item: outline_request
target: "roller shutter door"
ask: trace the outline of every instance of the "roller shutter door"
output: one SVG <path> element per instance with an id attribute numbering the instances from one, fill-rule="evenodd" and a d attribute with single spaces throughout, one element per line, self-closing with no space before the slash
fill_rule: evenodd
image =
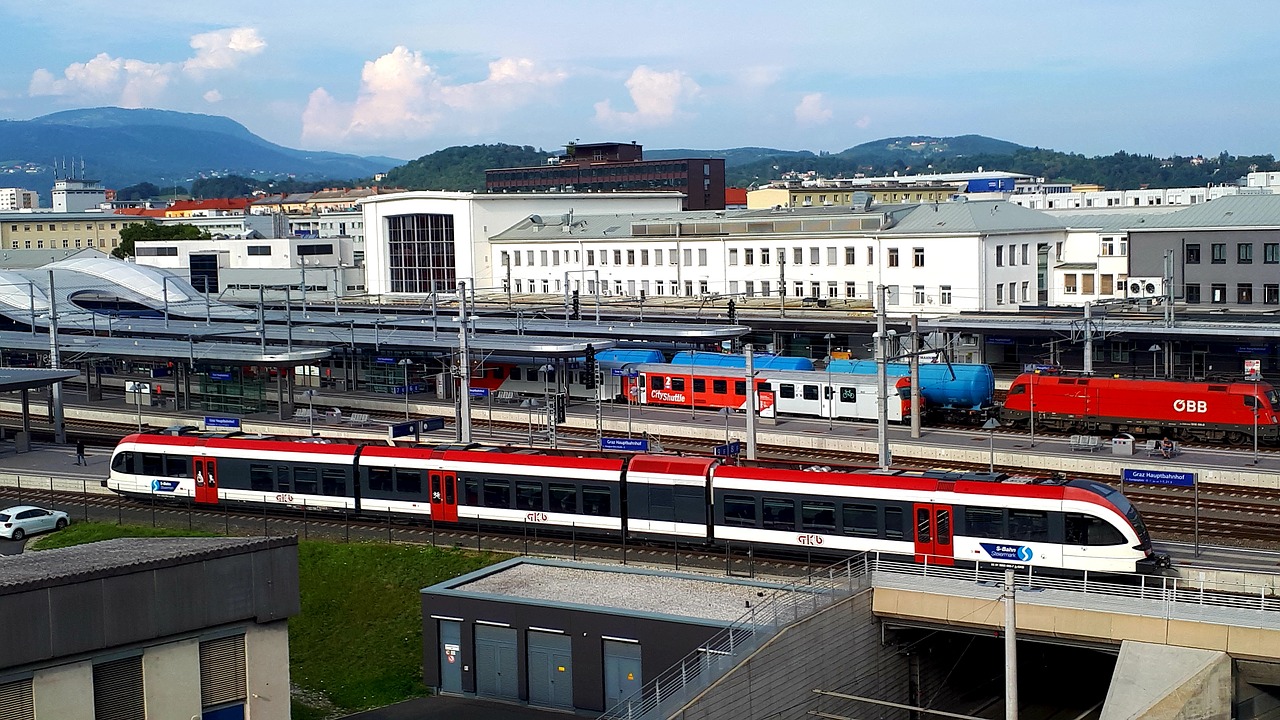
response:
<path id="1" fill-rule="evenodd" d="M 235 635 L 200 643 L 201 691 L 202 707 L 206 708 L 246 700 L 246 667 L 244 635 Z"/>
<path id="2" fill-rule="evenodd" d="M 93 666 L 94 706 L 95 720 L 146 720 L 143 685 L 142 658 L 141 655 L 99 664 Z"/>
<path id="3" fill-rule="evenodd" d="M 10 683 L 0 684 L 0 720 L 34 720 L 33 696 L 32 681 L 30 679 Z"/>

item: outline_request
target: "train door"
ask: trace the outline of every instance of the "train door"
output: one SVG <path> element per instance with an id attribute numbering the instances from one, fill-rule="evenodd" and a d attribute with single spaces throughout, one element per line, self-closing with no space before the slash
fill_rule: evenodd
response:
<path id="1" fill-rule="evenodd" d="M 199 503 L 214 504 L 218 503 L 218 488 L 217 461 L 213 458 L 198 458 L 194 458 L 195 502 Z"/>
<path id="2" fill-rule="evenodd" d="M 915 543 L 915 561 L 939 565 L 954 565 L 954 553 L 952 543 L 952 509 L 950 505 L 927 504 L 914 504 Z"/>
<path id="3" fill-rule="evenodd" d="M 455 472 L 437 471 L 430 471 L 429 475 L 431 514 L 436 521 L 447 522 L 456 522 L 458 518 L 456 486 L 456 476 Z"/>

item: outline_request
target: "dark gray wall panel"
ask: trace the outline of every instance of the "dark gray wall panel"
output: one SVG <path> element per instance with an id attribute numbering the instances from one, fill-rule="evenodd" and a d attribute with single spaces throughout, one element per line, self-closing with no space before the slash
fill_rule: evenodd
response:
<path id="1" fill-rule="evenodd" d="M 203 580 L 212 596 L 217 598 L 217 602 L 206 605 L 206 624 L 211 625 L 221 625 L 254 616 L 254 578 L 252 557 L 245 554 L 205 561 L 203 569 Z"/>
<path id="2" fill-rule="evenodd" d="M 52 651 L 55 656 L 64 656 L 89 651 L 103 647 L 105 642 L 104 632 L 103 585 L 102 580 L 91 580 L 84 582 L 52 588 L 48 592 L 50 611 L 50 633 L 52 640 Z"/>
<path id="3" fill-rule="evenodd" d="M 155 625 L 156 610 L 154 577 L 151 572 L 106 578 L 103 581 L 104 640 L 109 645 L 123 645 L 148 639 L 156 636 Z"/>
<path id="4" fill-rule="evenodd" d="M 0 668 L 12 666 L 53 657 L 52 639 L 49 633 L 49 605 L 47 591 L 34 591 L 0 597 Z M 17 623 L 14 618 L 22 618 Z"/>

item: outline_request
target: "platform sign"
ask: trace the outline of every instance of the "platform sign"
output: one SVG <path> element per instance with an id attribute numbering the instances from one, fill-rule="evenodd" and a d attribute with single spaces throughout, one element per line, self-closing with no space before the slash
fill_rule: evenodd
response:
<path id="1" fill-rule="evenodd" d="M 410 421 L 391 424 L 388 428 L 388 439 L 393 440 L 412 435 L 416 439 L 421 429 L 422 423 L 418 420 L 412 420 Z"/>
<path id="2" fill-rule="evenodd" d="M 714 455 L 727 457 L 740 455 L 742 450 L 742 445 L 741 441 L 734 441 L 726 444 L 720 445 L 714 447 Z"/>
<path id="3" fill-rule="evenodd" d="M 1261 371 L 1261 360 L 1257 359 L 1248 359 L 1244 361 L 1244 369 L 1246 378 L 1253 379 L 1260 377 Z"/>
<path id="4" fill-rule="evenodd" d="M 776 398 L 775 391 L 769 390 L 757 390 L 757 407 L 759 416 L 763 418 L 776 418 L 776 410 L 775 406 Z"/>
<path id="5" fill-rule="evenodd" d="M 224 381 L 228 381 L 232 380 L 232 374 L 229 372 L 211 372 L 207 374 L 211 380 Z"/>
<path id="6" fill-rule="evenodd" d="M 423 419 L 421 422 L 421 426 L 422 432 L 429 432 L 443 429 L 445 426 L 445 418 L 437 417 Z"/>
<path id="7" fill-rule="evenodd" d="M 612 368 L 610 372 L 612 377 L 620 377 L 624 375 L 624 371 L 620 368 Z"/>
<path id="8" fill-rule="evenodd" d="M 1122 480 L 1127 483 L 1136 483 L 1177 487 L 1194 487 L 1196 483 L 1196 473 L 1188 472 L 1137 469 L 1122 469 Z"/>
<path id="9" fill-rule="evenodd" d="M 239 418 L 226 417 L 204 416 L 204 424 L 207 429 L 211 428 L 228 429 L 238 429 L 242 426 Z"/>
<path id="10" fill-rule="evenodd" d="M 601 450 L 607 450 L 633 452 L 647 452 L 649 449 L 649 442 L 647 439 L 635 438 L 626 438 L 602 437 L 600 441 Z"/>
<path id="11" fill-rule="evenodd" d="M 376 357 L 374 362 L 381 364 L 397 364 L 398 360 L 393 357 Z"/>
<path id="12" fill-rule="evenodd" d="M 488 397 L 490 391 L 486 388 L 476 387 L 468 387 L 468 393 L 470 397 L 483 398 Z"/>
<path id="13" fill-rule="evenodd" d="M 150 383 L 133 381 L 126 381 L 125 386 L 125 393 L 151 393 L 151 387 Z"/>

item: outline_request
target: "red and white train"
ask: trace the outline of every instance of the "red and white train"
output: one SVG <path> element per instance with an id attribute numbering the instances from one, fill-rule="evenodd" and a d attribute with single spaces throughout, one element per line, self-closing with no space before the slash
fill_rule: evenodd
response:
<path id="1" fill-rule="evenodd" d="M 629 538 L 736 544 L 844 555 L 873 550 L 935 564 L 997 562 L 1073 571 L 1125 572 L 1148 571 L 1168 565 L 1168 557 L 1155 554 L 1140 514 L 1122 494 L 1104 484 L 1086 480 L 1037 480 L 935 472 L 808 471 L 722 465 L 710 458 L 646 455 L 619 457 L 558 456 L 506 449 L 411 448 L 294 442 L 285 440 L 136 434 L 123 438 L 114 451 L 107 487 L 126 496 L 189 499 L 203 505 L 234 503 L 326 509 L 381 516 L 392 514 L 467 525 L 539 525 Z"/>

